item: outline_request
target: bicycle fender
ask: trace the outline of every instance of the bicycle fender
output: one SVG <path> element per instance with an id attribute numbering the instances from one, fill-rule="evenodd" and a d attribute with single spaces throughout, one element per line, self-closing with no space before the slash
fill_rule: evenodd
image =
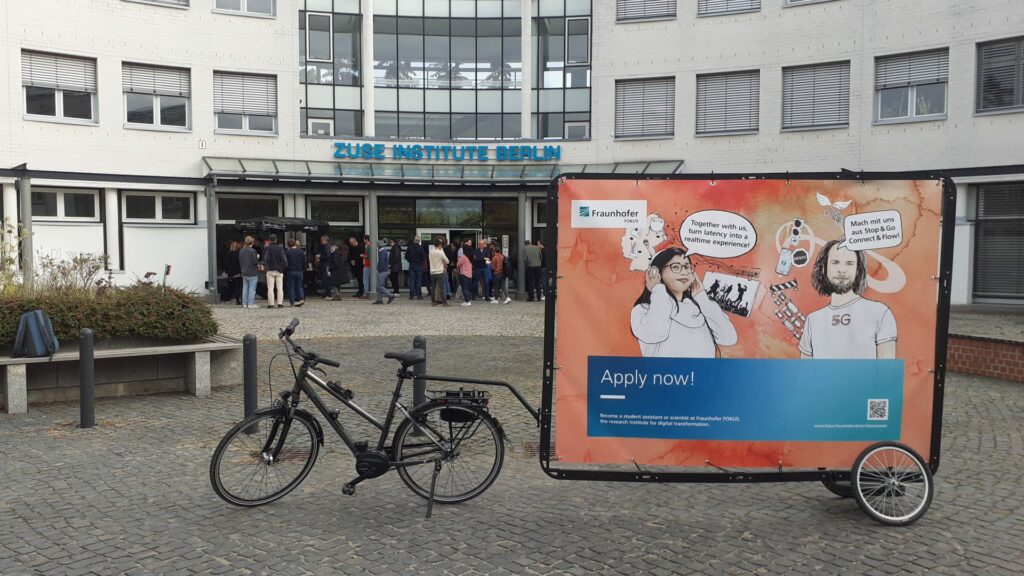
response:
<path id="1" fill-rule="evenodd" d="M 318 443 L 322 448 L 325 438 L 323 429 L 319 421 L 309 412 L 300 408 L 296 408 L 293 413 L 293 417 L 303 419 L 310 423 L 315 432 Z M 280 405 L 263 408 L 256 411 L 253 415 L 277 414 L 286 415 L 288 409 L 287 406 Z"/>

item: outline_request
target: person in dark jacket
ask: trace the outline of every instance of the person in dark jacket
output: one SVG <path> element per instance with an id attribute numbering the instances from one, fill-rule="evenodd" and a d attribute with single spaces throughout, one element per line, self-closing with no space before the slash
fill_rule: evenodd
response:
<path id="1" fill-rule="evenodd" d="M 330 292 L 328 298 L 330 300 L 341 300 L 340 286 L 347 284 L 350 280 L 351 265 L 347 260 L 346 251 L 338 244 L 332 244 L 330 249 L 331 251 L 328 261 L 329 286 Z M 350 239 L 350 243 L 349 252 L 354 248 L 351 245 L 354 239 Z"/>
<path id="2" fill-rule="evenodd" d="M 362 273 L 363 265 L 364 249 L 353 236 L 348 239 L 349 247 L 347 253 L 347 262 L 351 276 L 356 279 L 358 287 L 357 292 L 354 297 L 365 299 L 365 286 Z M 332 280 L 332 287 L 336 290 L 339 285 Z"/>
<path id="3" fill-rule="evenodd" d="M 411 242 L 407 247 L 405 259 L 409 262 L 409 271 L 410 299 L 414 299 L 422 300 L 421 290 L 425 264 L 426 266 L 426 255 L 420 243 L 420 237 L 414 237 Z"/>
<path id="4" fill-rule="evenodd" d="M 319 287 L 324 291 L 324 298 L 327 298 L 330 294 L 329 260 L 331 255 L 331 242 L 330 237 L 326 235 L 321 235 L 319 244 L 316 248 L 315 259 L 316 267 L 318 274 Z"/>
<path id="5" fill-rule="evenodd" d="M 256 240 L 251 236 L 246 236 L 244 243 L 244 247 L 239 250 L 240 273 L 243 280 L 242 304 L 244 308 L 256 308 L 255 300 L 256 290 L 256 285 L 258 281 L 258 266 L 259 258 L 253 246 Z"/>
<path id="6" fill-rule="evenodd" d="M 487 280 L 486 278 L 492 255 L 492 251 L 488 246 L 486 240 L 480 240 L 477 248 L 472 253 L 471 259 L 473 267 L 473 288 L 476 294 L 480 296 L 485 300 L 490 301 L 491 297 L 489 293 Z"/>
<path id="7" fill-rule="evenodd" d="M 236 241 L 231 241 L 229 251 L 226 255 L 225 264 L 225 272 L 227 276 L 228 286 L 228 290 L 230 297 L 234 299 L 237 305 L 242 305 L 241 294 L 242 281 L 239 257 L 240 242 Z"/>
<path id="8" fill-rule="evenodd" d="M 287 242 L 289 247 L 286 252 L 287 262 L 287 275 L 286 284 L 290 305 L 300 307 L 304 304 L 304 290 L 303 285 L 305 262 L 305 253 L 299 246 L 295 239 L 291 239 Z"/>
<path id="9" fill-rule="evenodd" d="M 386 287 L 387 279 L 390 269 L 390 252 L 389 241 L 385 238 L 378 242 L 379 246 L 377 256 L 376 270 L 377 274 L 377 298 L 374 304 L 383 304 L 386 297 L 388 305 L 393 302 L 395 295 Z"/>
<path id="10" fill-rule="evenodd" d="M 278 243 L 276 234 L 270 234 L 269 243 L 264 251 L 264 261 L 266 265 L 268 308 L 278 307 L 283 309 L 284 293 L 284 275 L 288 267 L 288 262 L 284 247 Z"/>
<path id="11" fill-rule="evenodd" d="M 401 246 L 394 240 L 390 240 L 389 266 L 390 264 L 389 277 L 394 295 L 400 294 L 400 279 L 402 268 L 401 259 L 402 261 L 402 253 Z"/>

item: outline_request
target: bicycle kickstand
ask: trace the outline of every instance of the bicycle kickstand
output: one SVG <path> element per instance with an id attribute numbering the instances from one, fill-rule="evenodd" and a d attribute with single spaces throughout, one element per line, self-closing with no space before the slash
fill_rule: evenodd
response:
<path id="1" fill-rule="evenodd" d="M 428 506 L 426 516 L 427 519 L 431 518 L 433 503 L 434 505 L 434 499 L 437 477 L 441 469 L 442 464 L 440 460 L 435 461 L 434 470 L 432 476 L 430 494 L 428 500 Z"/>

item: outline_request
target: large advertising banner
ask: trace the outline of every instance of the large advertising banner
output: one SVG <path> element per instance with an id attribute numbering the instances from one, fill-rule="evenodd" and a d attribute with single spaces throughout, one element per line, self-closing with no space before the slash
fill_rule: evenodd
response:
<path id="1" fill-rule="evenodd" d="M 932 420 L 943 182 L 939 181 L 719 180 L 610 180 L 562 178 L 558 187 L 557 288 L 555 350 L 555 451 L 560 462 L 687 467 L 848 469 L 867 444 L 886 440 L 903 441 L 929 459 Z"/>

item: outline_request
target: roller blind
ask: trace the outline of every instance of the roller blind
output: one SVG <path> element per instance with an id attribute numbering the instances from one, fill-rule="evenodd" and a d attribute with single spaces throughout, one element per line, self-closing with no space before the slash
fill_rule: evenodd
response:
<path id="1" fill-rule="evenodd" d="M 697 108 L 696 133 L 707 133 L 757 131 L 759 127 L 759 70 L 740 72 L 697 76 Z"/>
<path id="2" fill-rule="evenodd" d="M 841 62 L 788 68 L 783 68 L 783 128 L 794 128 L 844 126 L 849 124 L 850 62 Z"/>
<path id="3" fill-rule="evenodd" d="M 664 17 L 671 17 L 676 15 L 677 4 L 676 0 L 617 0 L 616 7 L 616 19 L 620 21 L 625 20 Z"/>
<path id="4" fill-rule="evenodd" d="M 761 10 L 761 0 L 698 0 L 698 15 L 702 16 L 707 15 L 721 14 L 740 11 L 746 11 Z"/>
<path id="5" fill-rule="evenodd" d="M 22 82 L 24 86 L 44 87 L 65 90 L 72 90 L 93 93 L 97 92 L 96 61 L 93 59 L 30 51 L 22 51 Z"/>
<path id="6" fill-rule="evenodd" d="M 214 113 L 243 114 L 265 116 L 277 116 L 277 100 L 276 77 L 272 76 L 239 74 L 235 73 L 214 72 Z"/>
<path id="7" fill-rule="evenodd" d="M 175 96 L 190 97 L 190 73 L 188 69 L 154 66 L 130 63 L 123 63 L 123 90 L 127 92 L 145 94 L 155 94 Z"/>
<path id="8" fill-rule="evenodd" d="M 944 82 L 948 81 L 948 49 L 897 55 L 876 58 L 875 67 L 875 89 L 881 89 L 903 87 L 912 85 Z"/>
<path id="9" fill-rule="evenodd" d="M 978 111 L 1019 107 L 1024 106 L 1024 37 L 981 44 L 978 47 L 978 70 L 976 106 Z"/>
<path id="10" fill-rule="evenodd" d="M 675 78 L 656 78 L 650 79 L 616 81 L 615 104 L 615 137 L 625 137 L 673 135 L 674 128 Z"/>
<path id="11" fill-rule="evenodd" d="M 1024 183 L 979 186 L 977 197 L 975 240 L 974 296 L 982 298 L 1024 299 Z"/>

